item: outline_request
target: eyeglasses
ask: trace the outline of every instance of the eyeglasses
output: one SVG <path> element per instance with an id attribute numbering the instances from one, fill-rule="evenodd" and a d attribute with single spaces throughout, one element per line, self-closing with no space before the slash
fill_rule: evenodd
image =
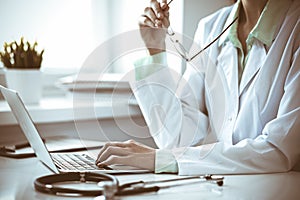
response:
<path id="1" fill-rule="evenodd" d="M 167 30 L 167 35 L 168 35 L 176 50 L 181 57 L 188 62 L 192 61 L 192 60 L 204 51 L 219 39 L 231 26 L 235 23 L 238 18 L 237 16 L 219 35 L 203 48 L 198 52 L 194 55 L 190 57 L 189 54 L 189 53 L 179 41 L 179 40 L 175 38 L 175 33 L 171 27 L 170 25 Z M 169 6 L 170 4 L 173 0 L 171 0 L 167 5 Z"/>
<path id="2" fill-rule="evenodd" d="M 235 23 L 238 18 L 237 16 L 221 33 L 208 44 L 198 52 L 192 56 L 190 58 L 189 53 L 188 51 L 187 51 L 179 40 L 175 38 L 175 33 L 171 27 L 170 25 L 167 30 L 167 34 L 169 37 L 179 55 L 188 62 L 192 61 L 192 60 L 204 51 L 219 39 L 231 26 Z"/>

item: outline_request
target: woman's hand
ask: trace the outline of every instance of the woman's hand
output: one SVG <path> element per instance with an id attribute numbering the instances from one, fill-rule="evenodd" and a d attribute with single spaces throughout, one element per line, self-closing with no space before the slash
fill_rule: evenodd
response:
<path id="1" fill-rule="evenodd" d="M 101 149 L 99 153 L 98 157 L 96 161 L 96 165 L 101 168 L 101 167 L 115 164 L 119 164 L 137 167 L 142 169 L 146 169 L 152 171 L 154 171 L 155 165 L 155 149 L 152 148 L 142 144 L 136 142 L 132 140 L 128 140 L 130 141 L 122 142 L 110 142 L 105 144 Z"/>
<path id="2" fill-rule="evenodd" d="M 139 22 L 140 32 L 143 40 L 151 56 L 152 55 L 165 51 L 165 48 L 166 28 L 168 28 L 170 24 L 169 19 L 169 8 L 167 4 L 167 0 L 162 0 L 161 3 L 156 0 L 151 0 L 150 5 L 150 6 L 145 8 L 144 12 L 141 16 L 139 20 Z"/>

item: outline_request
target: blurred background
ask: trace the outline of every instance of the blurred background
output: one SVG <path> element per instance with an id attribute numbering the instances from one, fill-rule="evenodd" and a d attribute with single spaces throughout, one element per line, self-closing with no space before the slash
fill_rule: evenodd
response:
<path id="1" fill-rule="evenodd" d="M 28 75 L 29 70 L 5 68 L 0 61 L 0 85 L 6 85 L 6 83 L 16 83 L 21 88 L 14 88 L 8 84 L 7 87 L 18 91 L 23 100 L 27 99 L 26 106 L 37 128 L 43 137 L 57 136 L 80 137 L 102 141 L 123 141 L 132 139 L 154 147 L 155 144 L 150 134 L 138 105 L 127 82 L 115 92 L 116 83 L 120 86 L 118 80 L 124 76 L 133 69 L 133 63 L 139 58 L 147 55 L 146 49 L 131 50 L 120 56 L 110 64 L 107 81 L 96 73 L 83 73 L 82 81 L 78 81 L 78 73 L 86 59 L 98 47 L 104 44 L 109 44 L 104 50 L 100 57 L 114 55 L 115 51 L 122 47 L 126 50 L 130 41 L 109 42 L 116 36 L 121 36 L 129 31 L 138 30 L 138 19 L 151 0 L 25 0 L 0 0 L 0 52 L 4 51 L 3 44 L 15 41 L 20 42 L 21 37 L 33 44 L 36 40 L 38 52 L 44 49 L 43 60 L 40 68 L 32 73 L 39 76 Z M 171 26 L 178 38 L 188 50 L 191 41 L 182 40 L 182 35 L 193 38 L 199 20 L 211 13 L 224 6 L 232 4 L 232 0 L 174 0 L 170 6 L 170 16 Z M 0 95 L 0 144 L 13 144 L 26 139 L 16 120 L 12 114 L 9 107 Z M 168 53 L 168 65 L 182 73 L 184 68 L 184 63 L 179 55 Z M 91 59 L 92 71 L 103 65 L 100 61 Z M 138 33 L 135 40 L 141 40 Z M 25 53 L 29 54 L 25 47 Z M 22 68 L 25 62 L 21 62 Z M 22 53 L 17 53 L 21 57 Z M 19 75 L 14 77 L 9 75 Z"/>
<path id="2" fill-rule="evenodd" d="M 127 31 L 138 29 L 138 19 L 145 7 L 149 5 L 149 0 L 42 0 L 0 0 L 0 27 L 1 31 L 0 38 L 0 50 L 2 51 L 4 42 L 18 41 L 22 37 L 31 42 L 38 41 L 38 49 L 45 49 L 42 65 L 42 70 L 46 75 L 44 79 L 44 85 L 52 85 L 57 78 L 77 72 L 88 55 L 97 47 L 111 38 Z M 174 0 L 170 6 L 170 16 L 172 28 L 177 32 L 193 37 L 199 19 L 226 5 L 230 5 L 234 0 Z M 132 64 L 137 57 L 146 55 L 145 50 L 134 54 L 125 56 L 116 62 L 111 68 L 111 72 L 116 73 L 122 73 L 132 69 Z M 112 46 L 108 52 L 116 48 Z M 1 62 L 0 67 L 4 67 Z"/>

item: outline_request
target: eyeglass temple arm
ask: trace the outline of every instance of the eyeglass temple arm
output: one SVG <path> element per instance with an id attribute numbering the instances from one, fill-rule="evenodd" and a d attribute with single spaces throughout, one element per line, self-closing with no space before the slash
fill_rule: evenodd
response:
<path id="1" fill-rule="evenodd" d="M 209 47 L 221 37 L 231 26 L 235 23 L 238 18 L 239 17 L 236 17 L 221 33 L 212 41 L 197 53 L 189 59 L 186 61 L 190 61 L 192 60 L 197 56 L 207 49 Z"/>
<path id="2" fill-rule="evenodd" d="M 172 2 L 174 0 L 170 0 L 167 4 L 169 6 Z"/>

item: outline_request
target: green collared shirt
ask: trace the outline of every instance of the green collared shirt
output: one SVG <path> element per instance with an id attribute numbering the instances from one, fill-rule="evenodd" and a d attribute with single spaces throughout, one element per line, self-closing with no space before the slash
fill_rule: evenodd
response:
<path id="1" fill-rule="evenodd" d="M 285 0 L 269 0 L 266 5 L 261 14 L 254 28 L 252 29 L 247 38 L 246 43 L 247 50 L 244 52 L 240 41 L 238 38 L 238 23 L 236 23 L 231 27 L 227 36 L 227 39 L 231 41 L 234 46 L 238 49 L 239 69 L 239 81 L 241 78 L 242 74 L 247 62 L 249 53 L 255 40 L 259 40 L 265 47 L 267 52 L 270 47 L 275 37 L 276 33 L 277 23 L 286 10 L 281 8 L 288 6 Z M 234 6 L 228 18 L 227 23 L 232 21 L 239 16 L 240 9 L 242 5 L 240 0 L 234 5 Z"/>

